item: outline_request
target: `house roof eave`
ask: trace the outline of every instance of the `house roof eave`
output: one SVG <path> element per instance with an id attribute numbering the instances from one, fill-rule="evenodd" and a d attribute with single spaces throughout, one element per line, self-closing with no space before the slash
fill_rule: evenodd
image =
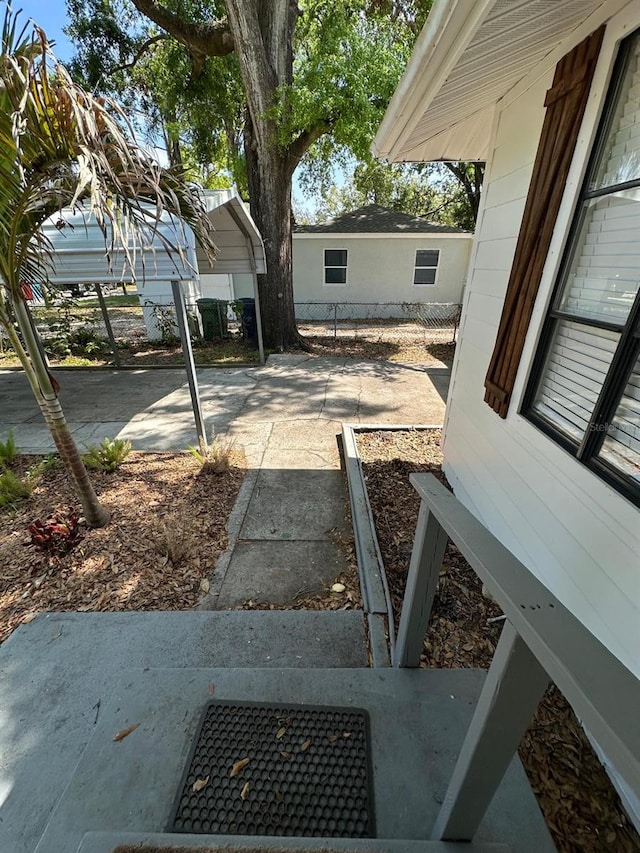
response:
<path id="1" fill-rule="evenodd" d="M 471 0 L 435 0 L 429 17 L 372 145 L 374 156 L 394 162 L 441 160 L 485 160 L 495 106 L 510 92 L 523 86 L 546 63 L 552 63 L 559 49 L 565 52 L 602 22 L 608 9 L 612 14 L 628 0 L 484 0 L 476 3 Z"/>

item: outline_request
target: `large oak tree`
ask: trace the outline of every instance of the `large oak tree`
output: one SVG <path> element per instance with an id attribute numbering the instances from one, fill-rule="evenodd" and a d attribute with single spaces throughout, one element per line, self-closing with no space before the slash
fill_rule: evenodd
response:
<path id="1" fill-rule="evenodd" d="M 205 112 L 208 94 L 202 92 L 202 80 L 207 81 L 210 102 L 222 104 L 218 118 L 209 114 L 212 138 L 226 122 L 227 138 L 234 135 L 228 128 L 240 115 L 244 168 L 252 215 L 264 238 L 268 272 L 259 282 L 266 346 L 288 348 L 299 344 L 293 305 L 291 210 L 293 172 L 314 147 L 325 158 L 335 151 L 349 150 L 364 157 L 404 66 L 430 0 L 247 0 L 131 0 L 136 9 L 155 25 L 130 44 L 128 67 L 134 66 L 138 58 L 157 46 L 159 37 L 168 35 L 189 57 L 188 89 L 198 90 Z M 84 39 L 85 67 L 101 62 L 99 39 L 108 50 L 110 41 L 127 42 L 117 15 L 108 16 L 110 33 L 91 24 L 93 0 L 69 0 L 72 38 L 82 31 L 77 22 L 84 14 L 86 31 L 93 25 L 93 33 Z M 230 88 L 229 63 L 220 62 L 226 57 L 235 65 L 242 95 L 241 111 L 233 98 L 223 103 Z M 126 9 L 128 0 L 99 0 L 99 16 L 117 2 Z M 166 69 L 169 75 L 184 75 L 184 69 L 176 67 Z M 106 69 L 100 71 L 103 84 Z"/>

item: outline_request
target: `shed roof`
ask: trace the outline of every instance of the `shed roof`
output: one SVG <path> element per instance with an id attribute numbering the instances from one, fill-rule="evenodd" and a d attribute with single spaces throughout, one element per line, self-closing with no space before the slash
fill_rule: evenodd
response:
<path id="1" fill-rule="evenodd" d="M 374 155 L 394 162 L 440 160 L 486 160 L 495 104 L 563 43 L 603 5 L 606 0 L 435 0 L 406 70 L 391 101 L 372 146 Z M 599 20 L 594 22 L 593 30 L 600 24 Z"/>
<path id="2" fill-rule="evenodd" d="M 464 235 L 469 233 L 455 227 L 435 223 L 423 218 L 392 210 L 376 204 L 372 204 L 357 209 L 318 225 L 296 225 L 293 231 L 297 234 L 350 234 L 371 233 L 422 234 L 428 233 L 439 234 L 443 233 Z"/>
<path id="3" fill-rule="evenodd" d="M 204 193 L 204 201 L 215 231 L 214 240 L 219 251 L 212 267 L 202 250 L 196 249 L 194 235 L 190 228 L 166 212 L 162 214 L 159 227 L 166 241 L 175 248 L 169 252 L 158 236 L 148 232 L 144 248 L 136 252 L 133 272 L 127 262 L 123 251 L 115 249 L 112 253 L 112 272 L 108 271 L 104 238 L 94 218 L 86 215 L 81 209 L 63 211 L 62 218 L 67 227 L 59 228 L 57 214 L 45 223 L 43 229 L 53 248 L 53 267 L 49 274 L 51 284 L 62 286 L 77 283 L 89 284 L 132 280 L 151 281 L 189 280 L 195 277 L 195 269 L 202 273 L 210 272 L 221 273 L 262 273 L 266 271 L 264 249 L 259 231 L 234 189 Z M 178 245 L 182 250 L 182 258 L 178 250 Z"/>

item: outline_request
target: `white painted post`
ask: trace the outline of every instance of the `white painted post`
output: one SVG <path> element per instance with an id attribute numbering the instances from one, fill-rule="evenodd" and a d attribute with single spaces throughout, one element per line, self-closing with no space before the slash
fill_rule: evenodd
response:
<path id="1" fill-rule="evenodd" d="M 465 841 L 472 840 L 549 683 L 548 674 L 508 620 L 504 628 L 446 794 L 432 833 L 432 840 Z"/>
<path id="2" fill-rule="evenodd" d="M 433 514 L 429 510 L 425 501 L 421 501 L 419 513 L 396 643 L 393 663 L 394 667 L 418 667 L 442 564 L 448 539 L 447 534 Z"/>

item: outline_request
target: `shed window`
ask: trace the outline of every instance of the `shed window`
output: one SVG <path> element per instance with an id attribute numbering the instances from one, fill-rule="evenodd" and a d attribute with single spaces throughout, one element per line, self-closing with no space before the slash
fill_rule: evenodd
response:
<path id="1" fill-rule="evenodd" d="M 413 285 L 417 286 L 426 286 L 435 284 L 437 270 L 439 259 L 439 249 L 431 250 L 417 250 L 416 253 Z"/>
<path id="2" fill-rule="evenodd" d="M 346 285 L 347 281 L 347 257 L 348 253 L 346 249 L 324 249 L 324 285 Z"/>
<path id="3" fill-rule="evenodd" d="M 640 31 L 623 42 L 614 72 L 608 98 L 577 209 L 525 399 L 524 410 L 527 416 L 598 474 L 640 505 L 640 97 Z"/>

